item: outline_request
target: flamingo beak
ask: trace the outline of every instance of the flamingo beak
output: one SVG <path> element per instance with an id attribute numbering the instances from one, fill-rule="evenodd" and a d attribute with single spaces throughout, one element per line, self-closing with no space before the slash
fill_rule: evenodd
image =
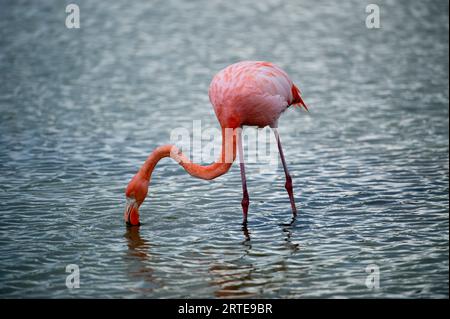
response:
<path id="1" fill-rule="evenodd" d="M 127 226 L 138 226 L 140 225 L 139 216 L 139 210 L 138 212 L 139 206 L 134 198 L 127 198 L 127 202 L 124 214 L 124 219 Z"/>

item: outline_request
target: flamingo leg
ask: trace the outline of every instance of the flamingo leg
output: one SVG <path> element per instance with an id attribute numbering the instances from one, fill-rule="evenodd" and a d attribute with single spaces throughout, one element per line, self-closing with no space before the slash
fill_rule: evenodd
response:
<path id="1" fill-rule="evenodd" d="M 237 132 L 238 153 L 239 157 L 240 169 L 242 182 L 243 196 L 241 203 L 243 211 L 243 225 L 245 226 L 247 223 L 247 218 L 249 202 L 249 197 L 247 189 L 246 177 L 245 170 L 245 163 L 243 151 L 242 138 L 242 129 L 238 129 Z"/>
<path id="2" fill-rule="evenodd" d="M 297 211 L 293 194 L 293 190 L 292 179 L 289 173 L 282 148 L 280 137 L 277 128 L 273 128 L 273 132 L 274 132 L 276 138 L 280 156 L 283 166 L 285 174 L 286 180 L 285 187 L 288 193 L 290 200 L 293 215 L 296 216 L 297 212 Z"/>

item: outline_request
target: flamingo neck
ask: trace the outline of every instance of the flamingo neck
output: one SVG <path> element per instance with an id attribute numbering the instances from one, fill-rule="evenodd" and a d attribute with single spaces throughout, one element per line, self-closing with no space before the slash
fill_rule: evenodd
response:
<path id="1" fill-rule="evenodd" d="M 151 153 L 137 174 L 141 174 L 146 180 L 150 181 L 152 173 L 156 165 L 162 158 L 169 157 L 173 159 L 181 166 L 192 176 L 202 179 L 211 180 L 224 174 L 229 170 L 235 159 L 236 155 L 236 129 L 226 128 L 228 129 L 222 128 L 222 147 L 221 154 L 218 160 L 212 164 L 203 166 L 198 164 L 193 163 L 174 145 L 164 145 L 157 148 Z"/>

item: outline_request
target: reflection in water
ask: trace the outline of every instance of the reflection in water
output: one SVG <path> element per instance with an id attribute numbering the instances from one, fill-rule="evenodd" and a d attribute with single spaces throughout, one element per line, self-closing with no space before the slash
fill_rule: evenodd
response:
<path id="1" fill-rule="evenodd" d="M 242 227 L 242 231 L 244 235 L 245 239 L 243 243 L 245 245 L 249 244 L 249 245 L 251 249 L 250 240 L 251 242 L 250 233 L 248 230 L 247 224 L 244 224 Z"/>
<path id="2" fill-rule="evenodd" d="M 129 268 L 128 272 L 129 276 L 133 278 L 133 280 L 138 282 L 138 286 L 131 289 L 141 293 L 144 292 L 152 292 L 155 287 L 158 286 L 154 276 L 154 271 L 148 264 L 152 257 L 149 252 L 150 248 L 150 244 L 140 236 L 139 227 L 132 226 L 134 227 L 128 227 L 124 236 L 127 240 L 128 250 L 126 254 L 126 258 L 128 261 Z"/>
<path id="3" fill-rule="evenodd" d="M 292 230 L 294 226 L 296 221 L 297 215 L 294 215 L 291 220 L 290 223 L 285 224 L 281 224 L 283 233 L 285 233 L 286 236 L 284 240 L 285 242 L 285 246 L 293 253 L 294 253 L 299 250 L 299 244 L 297 243 L 293 243 L 291 240 L 292 234 Z"/>
<path id="4" fill-rule="evenodd" d="M 209 272 L 213 278 L 209 284 L 218 288 L 214 293 L 215 297 L 224 298 L 246 298 L 258 296 L 263 292 L 264 288 L 271 279 L 271 274 L 265 272 L 268 270 L 258 266 L 266 264 L 273 256 L 260 251 L 262 247 L 257 246 L 253 252 L 253 245 L 247 225 L 242 225 L 242 232 L 245 238 L 242 242 L 243 252 L 239 258 L 229 261 L 218 261 L 209 267 Z M 281 258 L 274 263 L 277 266 L 275 271 L 280 271 L 285 272 L 287 269 L 287 259 L 299 250 L 299 244 L 293 243 L 291 239 L 296 220 L 295 215 L 289 224 L 280 224 L 283 236 L 283 244 L 281 250 Z M 262 278 L 258 275 L 253 274 L 267 273 Z"/>
<path id="5" fill-rule="evenodd" d="M 252 274 L 255 270 L 252 264 L 246 265 L 239 265 L 231 263 L 225 263 L 221 264 L 217 264 L 213 265 L 208 269 L 213 278 L 210 283 L 210 285 L 219 287 L 214 292 L 215 297 L 222 298 L 235 298 L 240 297 L 245 298 L 257 296 L 257 292 L 253 291 L 250 288 L 254 285 L 253 282 Z"/>
<path id="6" fill-rule="evenodd" d="M 124 235 L 125 239 L 126 237 L 128 241 L 129 252 L 131 255 L 139 257 L 144 259 L 149 257 L 147 250 L 151 247 L 150 246 L 147 241 L 140 236 L 139 227 L 127 227 L 126 233 Z"/>
<path id="7" fill-rule="evenodd" d="M 243 254 L 239 254 L 240 257 L 231 261 L 225 261 L 221 260 L 214 263 L 209 267 L 209 273 L 211 274 L 212 278 L 210 285 L 219 288 L 214 291 L 214 296 L 220 298 L 235 298 L 239 297 L 244 298 L 255 297 L 258 294 L 248 289 L 253 281 L 252 274 L 255 270 L 253 264 L 247 261 L 252 249 L 252 244 L 249 230 L 248 230 L 247 225 L 242 225 L 242 232 L 244 236 L 244 242 L 242 240 Z"/>

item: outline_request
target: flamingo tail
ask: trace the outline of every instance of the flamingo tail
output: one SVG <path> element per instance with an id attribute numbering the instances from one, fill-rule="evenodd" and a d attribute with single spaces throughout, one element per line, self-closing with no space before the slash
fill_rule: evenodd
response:
<path id="1" fill-rule="evenodd" d="M 301 96 L 301 93 L 297 86 L 293 84 L 291 90 L 292 90 L 293 100 L 291 104 L 292 105 L 302 107 L 307 111 L 309 112 L 307 105 L 304 102 Z"/>

